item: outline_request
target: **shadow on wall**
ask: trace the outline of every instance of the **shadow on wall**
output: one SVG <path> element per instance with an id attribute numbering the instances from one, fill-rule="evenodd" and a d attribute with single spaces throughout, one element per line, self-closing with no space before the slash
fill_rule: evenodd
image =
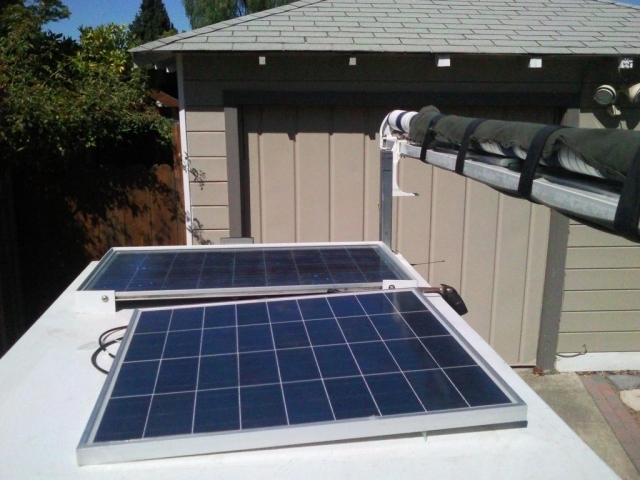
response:
<path id="1" fill-rule="evenodd" d="M 92 165 L 88 162 L 77 162 L 38 170 L 16 169 L 14 176 L 14 191 L 18 247 L 26 321 L 22 323 L 27 327 L 41 315 L 90 261 L 99 259 L 109 248 L 117 246 L 172 245 L 185 243 L 185 224 L 182 189 L 182 170 L 173 166 L 169 155 L 169 164 L 155 165 L 130 165 L 112 164 Z"/>
<path id="2" fill-rule="evenodd" d="M 205 238 L 202 233 L 204 230 L 204 225 L 199 219 L 195 218 L 190 218 L 189 214 L 187 214 L 187 222 L 188 226 L 187 228 L 188 232 L 192 235 L 193 244 L 198 245 L 211 245 L 214 243 L 210 240 Z"/>

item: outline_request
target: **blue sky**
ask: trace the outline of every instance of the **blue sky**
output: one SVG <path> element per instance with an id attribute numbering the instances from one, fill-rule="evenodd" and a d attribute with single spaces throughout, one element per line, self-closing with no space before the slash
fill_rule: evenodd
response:
<path id="1" fill-rule="evenodd" d="M 77 38 L 79 26 L 95 26 L 108 23 L 127 24 L 132 22 L 141 5 L 142 0 L 62 0 L 69 9 L 72 15 L 68 19 L 50 24 L 46 27 L 54 32 Z M 179 32 L 191 30 L 188 20 L 185 14 L 181 0 L 163 0 L 171 21 Z"/>
<path id="2" fill-rule="evenodd" d="M 134 18 L 141 5 L 141 0 L 63 0 L 63 3 L 71 10 L 71 17 L 66 20 L 47 25 L 53 32 L 60 33 L 77 38 L 79 25 L 94 26 L 107 23 L 130 23 Z M 173 24 L 179 32 L 191 30 L 181 0 L 164 0 L 165 7 Z M 625 3 L 640 5 L 640 0 L 625 0 Z"/>

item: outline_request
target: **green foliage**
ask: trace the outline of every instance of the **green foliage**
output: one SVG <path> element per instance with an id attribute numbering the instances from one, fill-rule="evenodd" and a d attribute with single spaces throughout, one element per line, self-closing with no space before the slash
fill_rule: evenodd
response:
<path id="1" fill-rule="evenodd" d="M 82 28 L 79 41 L 80 47 L 77 53 L 72 59 L 75 77 L 79 80 L 74 87 L 76 96 L 71 103 L 74 123 L 84 130 L 85 147 L 104 146 L 110 142 L 118 142 L 133 134 L 143 135 L 156 134 L 163 143 L 170 143 L 170 126 L 167 120 L 159 116 L 148 97 L 145 70 L 133 68 L 131 56 L 126 50 L 134 45 L 133 37 L 125 25 L 108 24 L 93 28 Z"/>
<path id="2" fill-rule="evenodd" d="M 131 57 L 127 51 L 133 44 L 133 37 L 126 27 L 112 24 L 82 29 L 79 42 L 41 30 L 43 24 L 66 15 L 66 8 L 57 0 L 33 0 L 9 5 L 0 10 L 0 23 L 6 30 L 0 38 L 0 163 L 11 162 L 32 167 L 48 167 L 73 160 L 102 160 L 112 151 L 121 149 L 122 144 L 131 143 L 136 136 L 148 139 L 161 150 L 169 148 L 171 140 L 170 123 L 158 114 L 147 94 L 146 73 L 140 69 L 133 69 Z"/>
<path id="3" fill-rule="evenodd" d="M 292 2 L 292 0 L 182 0 L 185 11 L 192 28 L 199 28 L 233 18 L 253 13 L 287 4 Z"/>
<path id="4" fill-rule="evenodd" d="M 265 10 L 292 3 L 293 0 L 239 0 L 244 2 L 246 9 L 247 13 L 254 13 Z"/>
<path id="5" fill-rule="evenodd" d="M 162 0 L 143 0 L 139 10 L 130 26 L 130 30 L 141 43 L 150 42 L 157 39 L 177 33 L 173 25 L 170 20 L 164 4 Z"/>
<path id="6" fill-rule="evenodd" d="M 67 18 L 69 17 L 70 13 L 67 7 L 59 0 L 0 0 L 0 15 L 9 7 L 16 6 L 21 6 L 29 10 L 31 15 L 43 24 L 52 21 L 56 21 Z"/>
<path id="7" fill-rule="evenodd" d="M 217 0 L 213 1 L 199 0 L 182 0 L 185 10 L 186 15 L 190 22 L 191 27 L 195 29 L 211 24 L 219 22 L 237 16 L 237 4 L 236 0 Z"/>

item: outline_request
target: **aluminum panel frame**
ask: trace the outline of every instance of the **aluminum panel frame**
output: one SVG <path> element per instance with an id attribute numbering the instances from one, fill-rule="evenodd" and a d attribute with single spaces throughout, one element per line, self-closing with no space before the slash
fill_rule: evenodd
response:
<path id="1" fill-rule="evenodd" d="M 527 426 L 527 405 L 478 352 L 467 338 L 448 320 L 447 315 L 457 315 L 451 310 L 446 314 L 440 311 L 431 300 L 416 288 L 406 289 L 396 289 L 395 292 L 413 291 L 416 296 L 440 322 L 509 399 L 512 403 L 498 405 L 353 419 L 222 432 L 178 435 L 145 439 L 95 443 L 94 439 L 132 338 L 141 310 L 135 310 L 115 359 L 76 450 L 77 462 L 80 466 L 123 462 L 192 455 L 207 454 L 312 444 L 326 442 L 375 438 L 404 434 L 426 434 L 432 432 L 496 426 Z M 352 296 L 356 293 L 297 297 L 287 297 L 287 300 Z M 214 305 L 230 305 L 265 302 L 265 299 L 236 302 L 222 302 Z M 167 307 L 144 309 L 144 311 L 163 310 Z M 201 304 L 183 308 L 209 306 L 213 304 Z M 359 296 L 379 292 L 360 292 Z"/>
<path id="2" fill-rule="evenodd" d="M 161 300 L 202 299 L 228 297 L 259 296 L 296 295 L 325 292 L 330 289 L 340 291 L 375 289 L 382 289 L 382 282 L 332 284 L 268 286 L 196 289 L 124 291 L 115 291 L 112 296 L 115 300 L 105 304 L 100 300 L 103 295 L 97 295 L 89 288 L 115 258 L 118 252 L 153 252 L 208 251 L 241 250 L 254 251 L 263 250 L 344 247 L 370 247 L 380 249 L 383 258 L 391 267 L 405 276 L 404 280 L 416 280 L 419 286 L 430 286 L 401 255 L 393 252 L 383 242 L 372 241 L 368 242 L 320 242 L 300 243 L 215 245 L 155 247 L 113 247 L 105 254 L 93 271 L 76 290 L 76 311 L 84 313 L 93 313 L 116 312 L 117 302 Z"/>

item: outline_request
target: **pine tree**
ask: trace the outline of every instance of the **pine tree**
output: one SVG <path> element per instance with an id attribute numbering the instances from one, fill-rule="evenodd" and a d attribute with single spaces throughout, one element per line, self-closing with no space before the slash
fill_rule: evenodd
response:
<path id="1" fill-rule="evenodd" d="M 191 27 L 195 29 L 222 21 L 291 3 L 292 0 L 182 0 L 186 15 L 190 22 Z"/>
<path id="2" fill-rule="evenodd" d="M 169 18 L 167 11 L 162 0 L 143 0 L 139 10 L 130 26 L 130 31 L 143 43 L 149 42 L 168 35 L 176 33 L 175 29 Z"/>

